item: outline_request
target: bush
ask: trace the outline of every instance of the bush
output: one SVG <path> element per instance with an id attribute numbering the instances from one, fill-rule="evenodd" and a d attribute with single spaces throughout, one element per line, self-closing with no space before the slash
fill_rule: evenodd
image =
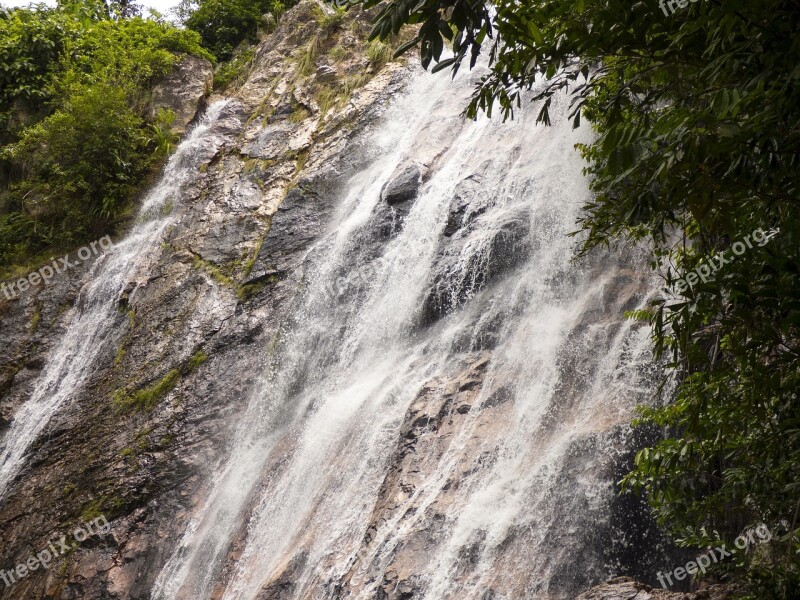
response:
<path id="1" fill-rule="evenodd" d="M 46 240 L 37 235 L 35 222 L 25 214 L 18 212 L 0 215 L 0 264 L 12 264 L 29 255 L 33 250 L 46 244 Z"/>
<path id="2" fill-rule="evenodd" d="M 53 75 L 68 38 L 75 34 L 75 26 L 57 9 L 42 8 L 38 11 L 20 10 L 9 10 L 0 8 L 0 79 L 0 112 L 8 112 L 18 99 L 30 105 L 38 107 L 46 99 Z"/>
<path id="3" fill-rule="evenodd" d="M 238 84 L 243 81 L 251 64 L 254 53 L 254 48 L 248 48 L 241 51 L 232 59 L 228 62 L 221 64 L 217 69 L 214 75 L 214 89 L 224 90 L 233 84 Z"/>
<path id="4" fill-rule="evenodd" d="M 71 0 L 54 9 L 41 6 L 0 12 L 0 122 L 6 124 L 0 147 L 0 267 L 23 261 L 51 247 L 67 247 L 85 242 L 90 237 L 109 233 L 155 162 L 169 153 L 173 144 L 167 113 L 152 117 L 147 110 L 152 86 L 176 65 L 182 52 L 213 58 L 202 46 L 197 32 L 179 29 L 164 21 L 131 17 L 111 18 L 105 4 L 91 0 Z"/>
<path id="5" fill-rule="evenodd" d="M 91 229 L 91 222 L 115 218 L 138 182 L 149 161 L 148 145 L 149 139 L 145 132 L 143 119 L 128 106 L 126 89 L 99 82 L 92 86 L 81 86 L 70 94 L 65 106 L 36 125 L 25 130 L 19 142 L 7 148 L 7 154 L 22 164 L 28 177 L 14 186 L 14 193 L 28 198 L 29 212 L 47 215 L 51 218 L 70 215 L 78 221 L 70 221 L 70 228 Z"/>

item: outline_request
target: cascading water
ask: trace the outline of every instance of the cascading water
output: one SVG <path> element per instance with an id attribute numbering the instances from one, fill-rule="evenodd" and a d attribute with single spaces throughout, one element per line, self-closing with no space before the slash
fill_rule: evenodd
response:
<path id="1" fill-rule="evenodd" d="M 120 331 L 118 324 L 120 317 L 117 305 L 121 293 L 129 283 L 135 281 L 137 273 L 150 254 L 157 248 L 162 233 L 171 221 L 171 204 L 179 201 L 179 191 L 197 176 L 197 169 L 214 155 L 225 139 L 212 129 L 223 113 L 227 102 L 221 101 L 210 106 L 205 116 L 178 147 L 166 166 L 158 184 L 147 194 L 140 209 L 136 224 L 129 235 L 93 265 L 89 283 L 82 289 L 80 299 L 67 318 L 68 328 L 51 354 L 31 396 L 16 413 L 3 441 L 0 457 L 0 499 L 4 496 L 13 480 L 24 465 L 28 450 L 61 407 L 92 375 L 97 357 L 115 341 Z"/>
<path id="2" fill-rule="evenodd" d="M 301 304 L 269 360 L 269 375 L 253 390 L 227 459 L 217 470 L 208 495 L 155 584 L 153 599 L 347 598 L 413 598 L 563 598 L 572 587 L 606 574 L 608 556 L 592 539 L 592 529 L 608 528 L 613 456 L 633 406 L 650 396 L 647 331 L 621 320 L 621 311 L 644 304 L 648 283 L 610 254 L 572 263 L 574 240 L 567 237 L 589 192 L 573 144 L 589 139 L 587 130 L 572 131 L 565 119 L 567 98 L 556 97 L 552 128 L 534 126 L 535 107 L 526 107 L 513 123 L 459 117 L 474 82 L 419 75 L 407 95 L 390 110 L 372 141 L 377 159 L 349 182 L 328 234 L 308 255 L 308 284 Z M 419 196 L 410 207 L 391 208 L 380 196 L 384 185 L 413 161 L 424 174 Z M 341 278 L 354 270 L 367 276 Z"/>

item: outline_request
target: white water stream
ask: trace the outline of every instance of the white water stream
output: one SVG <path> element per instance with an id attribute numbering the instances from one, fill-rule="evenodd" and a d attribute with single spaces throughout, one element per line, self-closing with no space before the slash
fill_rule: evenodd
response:
<path id="1" fill-rule="evenodd" d="M 53 417 L 94 373 L 98 356 L 116 341 L 120 332 L 117 302 L 121 293 L 130 282 L 135 282 L 139 269 L 158 248 L 161 235 L 171 221 L 172 206 L 180 201 L 180 190 L 196 176 L 198 167 L 212 158 L 224 139 L 214 132 L 212 126 L 223 112 L 226 102 L 222 101 L 210 106 L 205 116 L 187 135 L 168 162 L 159 181 L 144 198 L 135 226 L 126 238 L 97 260 L 75 306 L 67 317 L 67 329 L 49 356 L 30 398 L 18 410 L 0 445 L 0 500 L 24 465 L 31 445 L 37 440 Z"/>
<path id="2" fill-rule="evenodd" d="M 531 598 L 564 597 L 555 581 L 575 569 L 601 574 L 606 566 L 588 541 L 592 527 L 603 525 L 612 488 L 604 464 L 606 432 L 629 421 L 633 406 L 649 396 L 647 331 L 621 319 L 619 306 L 605 307 L 605 294 L 614 288 L 624 267 L 611 255 L 579 263 L 572 262 L 577 213 L 589 194 L 573 144 L 588 140 L 591 132 L 569 128 L 565 97 L 554 100 L 553 128 L 535 127 L 536 107 L 525 107 L 513 123 L 464 121 L 459 115 L 473 87 L 469 79 L 421 76 L 387 114 L 372 141 L 377 159 L 348 183 L 328 235 L 309 253 L 309 286 L 270 363 L 270 375 L 253 390 L 225 462 L 218 467 L 208 495 L 155 584 L 152 599 L 256 599 L 287 573 L 282 598 L 383 598 L 387 584 L 398 598 Z M 419 463 L 413 481 L 371 522 L 396 449 L 404 418 L 420 398 L 437 397 L 436 382 L 455 376 L 482 355 L 490 359 L 478 391 L 451 431 L 434 433 L 412 449 Z M 427 177 L 397 236 L 375 241 L 375 215 L 383 185 L 410 160 L 426 164 Z M 330 293 L 338 276 L 373 262 L 374 268 L 334 298 Z M 425 314 L 433 282 L 438 280 L 445 316 Z M 412 597 L 400 594 L 402 584 L 414 586 Z M 455 217 L 462 227 L 443 234 Z"/>

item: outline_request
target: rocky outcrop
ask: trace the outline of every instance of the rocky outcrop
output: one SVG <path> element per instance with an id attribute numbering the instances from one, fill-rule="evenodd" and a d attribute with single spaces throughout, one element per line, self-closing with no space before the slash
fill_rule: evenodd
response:
<path id="1" fill-rule="evenodd" d="M 411 164 L 406 167 L 393 179 L 388 182 L 382 191 L 381 198 L 390 205 L 394 205 L 412 200 L 417 197 L 421 183 L 422 177 L 422 173 L 417 165 Z"/>
<path id="2" fill-rule="evenodd" d="M 437 258 L 436 278 L 421 311 L 421 324 L 426 325 L 439 319 L 461 306 L 493 280 L 502 276 L 526 260 L 529 252 L 529 220 L 526 214 L 508 214 L 505 219 L 488 229 L 489 239 L 485 246 L 485 252 L 472 260 L 469 269 L 471 275 L 468 279 L 459 276 L 458 264 L 463 260 L 465 245 L 470 243 L 468 232 L 482 226 L 479 214 L 463 215 L 457 195 L 454 201 L 445 232 L 448 242 L 442 248 Z"/>
<path id="3" fill-rule="evenodd" d="M 85 521 L 103 515 L 112 523 L 110 533 L 88 539 L 0 593 L 0 598 L 149 598 L 156 579 L 209 494 L 211 473 L 225 455 L 237 417 L 245 411 L 253 389 L 270 366 L 309 279 L 309 249 L 325 234 L 345 180 L 373 158 L 364 140 L 393 95 L 405 86 L 411 70 L 401 63 L 380 64 L 367 53 L 368 15 L 355 6 L 342 17 L 322 3 L 306 0 L 291 10 L 257 49 L 248 78 L 227 103 L 211 129 L 219 148 L 202 148 L 198 173 L 173 199 L 173 217 L 158 246 L 150 249 L 118 298 L 112 345 L 98 357 L 91 374 L 36 442 L 25 470 L 0 504 L 0 568 L 10 569 Z M 553 368 L 563 374 L 538 420 L 515 405 L 515 387 L 524 375 L 536 383 L 535 367 L 492 371 L 503 319 L 515 319 L 527 309 L 527 300 L 500 317 L 487 317 L 491 293 L 473 307 L 465 335 L 452 338 L 452 351 L 435 372 L 427 366 L 434 343 L 421 347 L 411 370 L 418 379 L 385 432 L 387 455 L 355 536 L 360 551 L 342 570 L 335 552 L 320 553 L 310 537 L 288 548 L 272 571 L 259 574 L 254 597 L 276 600 L 294 597 L 309 570 L 331 596 L 410 600 L 430 591 L 422 573 L 434 563 L 445 532 L 452 529 L 465 495 L 501 462 L 519 458 L 533 477 L 527 490 L 508 480 L 486 503 L 498 511 L 509 498 L 528 508 L 535 518 L 512 523 L 492 540 L 485 530 L 459 541 L 452 580 L 460 584 L 480 579 L 484 598 L 566 597 L 608 576 L 607 566 L 647 578 L 662 549 L 643 534 L 632 542 L 619 533 L 647 523 L 640 506 L 613 499 L 603 486 L 617 479 L 635 444 L 626 425 L 628 413 L 613 402 L 581 404 L 580 400 L 614 393 L 595 386 L 596 361 L 585 366 L 580 358 L 600 355 L 626 326 L 620 315 L 640 302 L 645 277 L 634 269 L 603 263 L 589 275 L 606 287 L 588 292 Z M 410 335 L 428 327 L 431 341 L 445 337 L 454 310 L 516 269 L 531 251 L 531 227 L 549 227 L 547 218 L 532 219 L 490 197 L 473 203 L 482 176 L 475 173 L 458 180 L 452 197 L 443 195 L 443 239 L 432 256 L 429 293 Z M 0 304 L 0 427 L 28 398 L 86 283 L 93 274 L 87 265 L 52 285 Z M 449 124 L 442 118 L 424 132 L 438 143 L 415 146 L 414 165 L 404 164 L 375 200 L 375 212 L 356 225 L 359 255 L 368 263 L 403 229 L 412 210 L 421 208 L 425 183 L 441 164 L 443 141 L 453 139 Z M 244 553 L 247 522 L 232 534 L 213 599 Z M 172 94 L 173 106 L 187 106 L 180 120 L 188 122 L 204 70 L 198 65 L 189 94 Z M 277 446 L 266 476 L 281 469 L 297 436 L 292 428 Z M 578 283 L 568 268 L 548 282 L 566 299 Z M 529 422 L 518 452 L 502 443 L 523 419 Z M 531 577 L 519 555 L 541 554 L 539 579 Z M 576 481 L 597 481 L 597 494 L 575 495 Z M 619 581 L 621 593 L 641 594 L 646 587 Z M 510 568 L 481 571 L 482 556 Z M 556 445 L 565 449 L 555 462 L 547 451 Z M 480 256 L 465 269 L 458 268 L 464 256 Z M 145 397 L 140 406 L 118 400 Z M 325 315 L 344 307 L 324 304 Z M 480 506 L 468 516 L 480 521 Z M 609 543 L 598 552 L 596 538 Z M 615 372 L 607 387 L 623 377 Z"/>
<path id="4" fill-rule="evenodd" d="M 210 93 L 213 79 L 213 69 L 211 63 L 207 59 L 191 55 L 184 55 L 170 73 L 166 76 L 153 87 L 150 111 L 153 116 L 161 110 L 171 110 L 176 117 L 170 127 L 174 134 L 181 135 L 195 118 L 202 108 L 205 97 Z"/>
<path id="5" fill-rule="evenodd" d="M 726 585 L 713 585 L 694 592 L 671 592 L 663 589 L 653 588 L 627 577 L 619 577 L 591 589 L 577 596 L 574 600 L 733 600 L 736 596 L 734 587 Z"/>
<path id="6" fill-rule="evenodd" d="M 502 431 L 513 405 L 516 374 L 503 374 L 503 383 L 487 398 L 485 386 L 491 363 L 493 342 L 487 339 L 482 350 L 463 354 L 459 362 L 451 365 L 450 375 L 429 380 L 406 412 L 393 455 L 356 562 L 338 584 L 354 595 L 375 589 L 376 598 L 398 600 L 424 597 L 427 583 L 420 577 L 431 559 L 430 551 L 449 531 L 448 516 L 464 490 L 502 458 L 486 443 Z M 622 571 L 650 577 L 663 557 L 662 539 L 647 536 L 652 525 L 645 506 L 622 497 L 611 503 L 611 519 L 592 513 L 585 498 L 573 496 L 572 478 L 605 473 L 604 478 L 618 481 L 631 457 L 627 448 L 635 445 L 626 426 L 609 427 L 603 415 L 597 415 L 596 429 L 570 451 L 564 463 L 555 467 L 560 485 L 551 498 L 535 509 L 546 515 L 542 520 L 560 522 L 576 536 L 587 535 L 608 541 L 602 553 L 606 563 Z M 588 586 L 600 574 L 587 569 L 592 559 L 570 549 L 556 533 L 542 534 L 522 528 L 511 531 L 499 546 L 502 558 L 513 562 L 514 552 L 534 552 L 538 544 L 560 558 L 546 560 L 559 564 L 544 588 L 530 588 L 529 572 L 498 570 L 487 575 L 484 598 L 510 598 L 567 597 L 568 592 Z M 593 327 L 608 327 L 608 335 L 613 336 L 623 324 L 616 318 L 635 302 L 643 275 L 624 269 L 611 272 L 605 293 L 586 306 L 586 328 L 577 327 L 569 345 L 593 352 L 584 338 Z M 559 358 L 558 370 L 572 374 L 554 396 L 559 400 L 548 411 L 549 415 L 531 441 L 531 448 L 543 449 L 563 431 L 570 431 L 579 413 L 566 399 L 581 397 L 581 391 L 592 379 L 569 354 Z M 464 549 L 459 575 L 468 581 L 486 540 L 476 539 Z M 453 461 L 447 481 L 435 481 L 443 461 Z M 623 539 L 624 531 L 636 531 L 640 539 Z M 647 600 L 648 596 L 636 596 L 637 590 L 625 600 Z M 396 531 L 406 532 L 398 544 Z M 666 596 L 670 600 L 677 600 L 683 596 Z M 442 486 L 433 494 L 432 485 Z M 598 320 L 598 312 L 607 316 Z"/>

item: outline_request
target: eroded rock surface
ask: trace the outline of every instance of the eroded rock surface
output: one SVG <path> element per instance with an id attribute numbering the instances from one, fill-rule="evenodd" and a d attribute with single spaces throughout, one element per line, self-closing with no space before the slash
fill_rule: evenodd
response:
<path id="1" fill-rule="evenodd" d="M 204 106 L 204 99 L 211 89 L 213 77 L 213 69 L 211 63 L 206 59 L 190 55 L 185 55 L 171 72 L 155 85 L 152 91 L 151 111 L 154 115 L 160 110 L 169 110 L 174 113 L 175 118 L 171 126 L 172 133 L 182 134 Z"/>
<path id="2" fill-rule="evenodd" d="M 209 475 L 226 453 L 235 421 L 270 361 L 307 281 L 308 252 L 330 224 L 344 181 L 372 158 L 363 140 L 391 100 L 408 82 L 410 69 L 402 63 L 377 64 L 366 56 L 369 15 L 354 7 L 334 27 L 323 18 L 331 8 L 308 0 L 291 10 L 256 50 L 250 76 L 232 96 L 213 128 L 221 147 L 203 155 L 196 177 L 172 200 L 174 216 L 159 246 L 151 249 L 118 298 L 117 342 L 98 357 L 94 372 L 38 438 L 24 471 L 0 503 L 0 568 L 11 568 L 77 525 L 103 514 L 111 521 L 111 533 L 86 540 L 66 555 L 0 593 L 1 598 L 149 598 L 155 580 L 210 491 Z M 586 568 L 587 558 L 567 545 L 565 530 L 589 547 L 592 535 L 610 541 L 601 558 L 625 572 L 648 575 L 655 558 L 646 553 L 661 541 L 646 538 L 647 523 L 633 543 L 616 535 L 644 518 L 642 508 L 573 494 L 576 480 L 615 481 L 632 455 L 627 411 L 608 401 L 587 417 L 576 398 L 611 393 L 591 388 L 594 374 L 580 357 L 599 353 L 626 327 L 621 315 L 641 302 L 646 277 L 634 269 L 597 264 L 590 275 L 605 287 L 587 298 L 555 367 L 571 375 L 560 381 L 538 427 L 532 430 L 525 460 L 554 481 L 553 493 L 531 508 L 538 523 L 511 526 L 502 540 L 487 540 L 485 532 L 464 541 L 454 578 L 466 582 L 477 576 L 480 554 L 492 541 L 496 560 L 518 567 L 487 574 L 485 600 L 526 598 L 551 592 L 565 598 L 565 590 L 602 580 L 607 570 Z M 490 375 L 500 323 L 482 318 L 479 304 L 468 338 L 454 340 L 452 358 L 438 376 L 428 376 L 423 358 L 417 365 L 424 385 L 394 422 L 384 476 L 381 470 L 358 555 L 343 573 L 331 568 L 341 557 L 326 555 L 313 565 L 331 596 L 411 600 L 427 591 L 420 573 L 436 561 L 436 549 L 458 498 L 503 459 L 502 438 L 518 424 L 513 399 L 518 372 L 491 373 L 491 393 L 481 393 Z M 461 179 L 443 212 L 443 240 L 432 262 L 430 290 L 413 328 L 447 328 L 446 317 L 518 266 L 532 250 L 530 221 L 511 209 L 489 222 L 486 213 L 503 209 L 495 196 L 477 204 L 465 202 L 482 186 L 480 174 Z M 0 305 L 0 428 L 28 398 L 90 274 L 88 267 L 74 270 L 54 284 Z M 445 151 L 435 144 L 418 148 L 413 163 L 399 170 L 361 226 L 367 263 L 401 230 Z M 258 599 L 294 599 L 315 547 L 299 544 L 280 557 L 279 566 L 258 582 Z M 164 89 L 157 98 L 173 105 L 185 124 L 192 120 L 207 69 L 198 63 L 185 90 L 177 72 L 173 92 Z M 546 546 L 550 590 L 535 588 L 517 557 Z M 228 550 L 223 580 L 241 556 L 248 523 L 244 522 Z M 478 244 L 487 249 L 480 264 L 457 270 L 468 247 Z M 117 399 L 147 392 L 152 403 L 138 409 L 120 404 Z M 274 470 L 295 441 L 290 431 L 275 449 Z M 557 465 L 547 461 L 547 447 L 556 442 L 568 448 Z M 567 269 L 552 286 L 572 290 L 580 282 Z M 616 582 L 618 594 L 650 592 L 630 582 Z M 450 134 L 443 119 L 425 134 L 446 139 Z M 318 51 L 312 64 L 301 64 L 312 44 Z M 547 520 L 564 525 L 548 529 Z"/>

